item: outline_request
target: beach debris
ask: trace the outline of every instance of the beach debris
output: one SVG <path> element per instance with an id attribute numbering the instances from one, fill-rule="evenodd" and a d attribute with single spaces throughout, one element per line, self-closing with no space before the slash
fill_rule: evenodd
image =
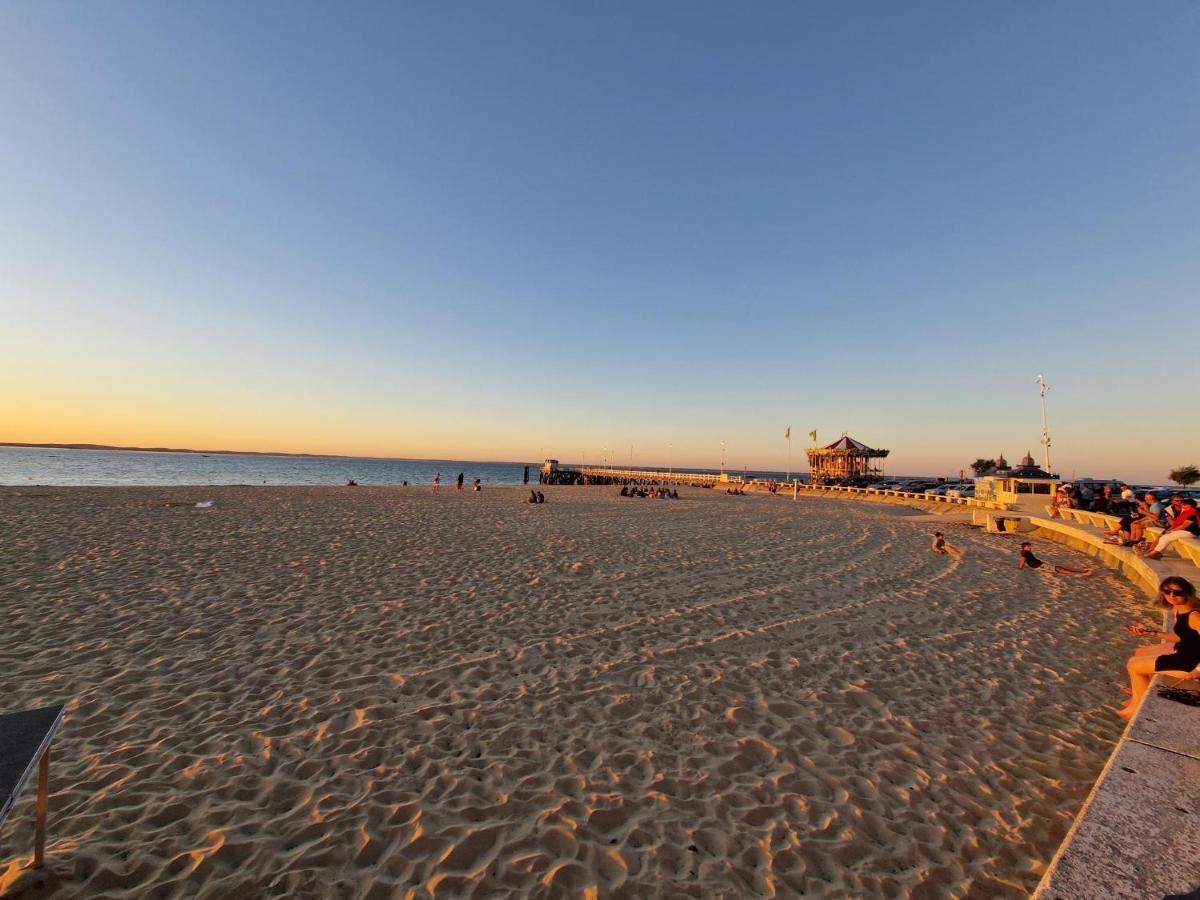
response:
<path id="1" fill-rule="evenodd" d="M 205 509 L 209 508 L 213 506 L 214 501 L 210 500 L 205 501 L 200 501 L 195 504 L 195 508 L 200 509 Z"/>

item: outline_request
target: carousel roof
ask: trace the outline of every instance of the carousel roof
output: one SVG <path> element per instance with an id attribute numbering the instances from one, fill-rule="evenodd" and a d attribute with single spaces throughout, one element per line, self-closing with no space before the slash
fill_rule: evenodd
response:
<path id="1" fill-rule="evenodd" d="M 875 454 L 887 451 L 879 451 L 869 447 L 863 443 L 848 436 L 848 435 L 844 435 L 836 441 L 819 449 L 823 451 L 844 452 L 855 454 Z"/>

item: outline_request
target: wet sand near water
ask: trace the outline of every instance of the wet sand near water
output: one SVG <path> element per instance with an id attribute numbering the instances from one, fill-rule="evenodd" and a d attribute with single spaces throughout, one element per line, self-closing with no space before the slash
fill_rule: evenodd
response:
<path id="1" fill-rule="evenodd" d="M 526 506 L 522 488 L 432 492 L 427 488 L 225 488 L 0 488 L 0 706 L 10 709 L 67 701 L 67 719 L 55 744 L 47 871 L 21 872 L 32 851 L 33 791 L 28 788 L 0 835 L 0 892 L 8 896 L 214 897 L 703 896 L 1022 897 L 1035 886 L 1122 729 L 1111 710 L 1133 640 L 1121 627 L 1149 604 L 1114 573 L 1072 580 L 1015 570 L 1017 543 L 899 508 L 832 500 L 680 489 L 681 501 L 619 498 L 616 488 L 545 488 L 546 505 Z M 933 529 L 967 552 L 960 562 L 928 552 Z M 1086 559 L 1057 546 L 1034 547 L 1047 562 L 1086 565 Z"/>

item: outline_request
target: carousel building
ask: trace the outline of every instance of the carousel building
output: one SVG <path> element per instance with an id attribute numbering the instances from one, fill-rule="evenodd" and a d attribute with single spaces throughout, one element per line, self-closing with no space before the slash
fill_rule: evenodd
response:
<path id="1" fill-rule="evenodd" d="M 807 451 L 812 483 L 825 483 L 850 479 L 877 480 L 882 477 L 882 467 L 873 461 L 888 457 L 889 450 L 872 448 L 844 434 L 838 440 L 824 447 L 812 448 Z"/>

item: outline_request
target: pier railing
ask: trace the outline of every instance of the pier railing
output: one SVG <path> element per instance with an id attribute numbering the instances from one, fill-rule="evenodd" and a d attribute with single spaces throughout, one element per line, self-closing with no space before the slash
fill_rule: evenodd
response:
<path id="1" fill-rule="evenodd" d="M 731 484 L 741 486 L 767 483 L 762 479 L 750 479 L 726 473 L 723 481 L 721 474 L 663 470 L 648 470 L 594 466 L 583 466 L 576 470 L 581 476 L 596 483 L 618 483 L 632 480 L 636 481 L 705 486 L 715 486 L 719 484 Z M 903 501 L 915 501 L 1003 511 L 1012 508 L 1008 504 L 966 497 L 954 497 L 938 494 L 897 490 L 883 490 L 872 488 L 785 482 L 773 482 L 782 491 L 787 491 L 794 484 L 797 491 L 819 495 L 859 496 L 867 499 L 890 498 Z"/>
<path id="2" fill-rule="evenodd" d="M 745 480 L 740 476 L 735 476 L 727 474 L 723 482 L 719 473 L 676 472 L 669 470 L 648 470 L 587 466 L 582 466 L 577 470 L 583 477 L 602 482 L 620 482 L 634 480 L 641 482 L 652 482 L 689 485 L 711 486 L 721 483 L 744 484 Z"/>
<path id="3" fill-rule="evenodd" d="M 894 498 L 899 500 L 927 502 L 1003 511 L 1011 508 L 1009 504 L 967 497 L 954 497 L 938 494 L 887 489 L 883 490 L 873 488 L 797 483 L 796 487 L 798 491 L 820 495 L 831 496 L 841 495 L 848 496 L 861 496 L 868 499 L 879 498 Z"/>

